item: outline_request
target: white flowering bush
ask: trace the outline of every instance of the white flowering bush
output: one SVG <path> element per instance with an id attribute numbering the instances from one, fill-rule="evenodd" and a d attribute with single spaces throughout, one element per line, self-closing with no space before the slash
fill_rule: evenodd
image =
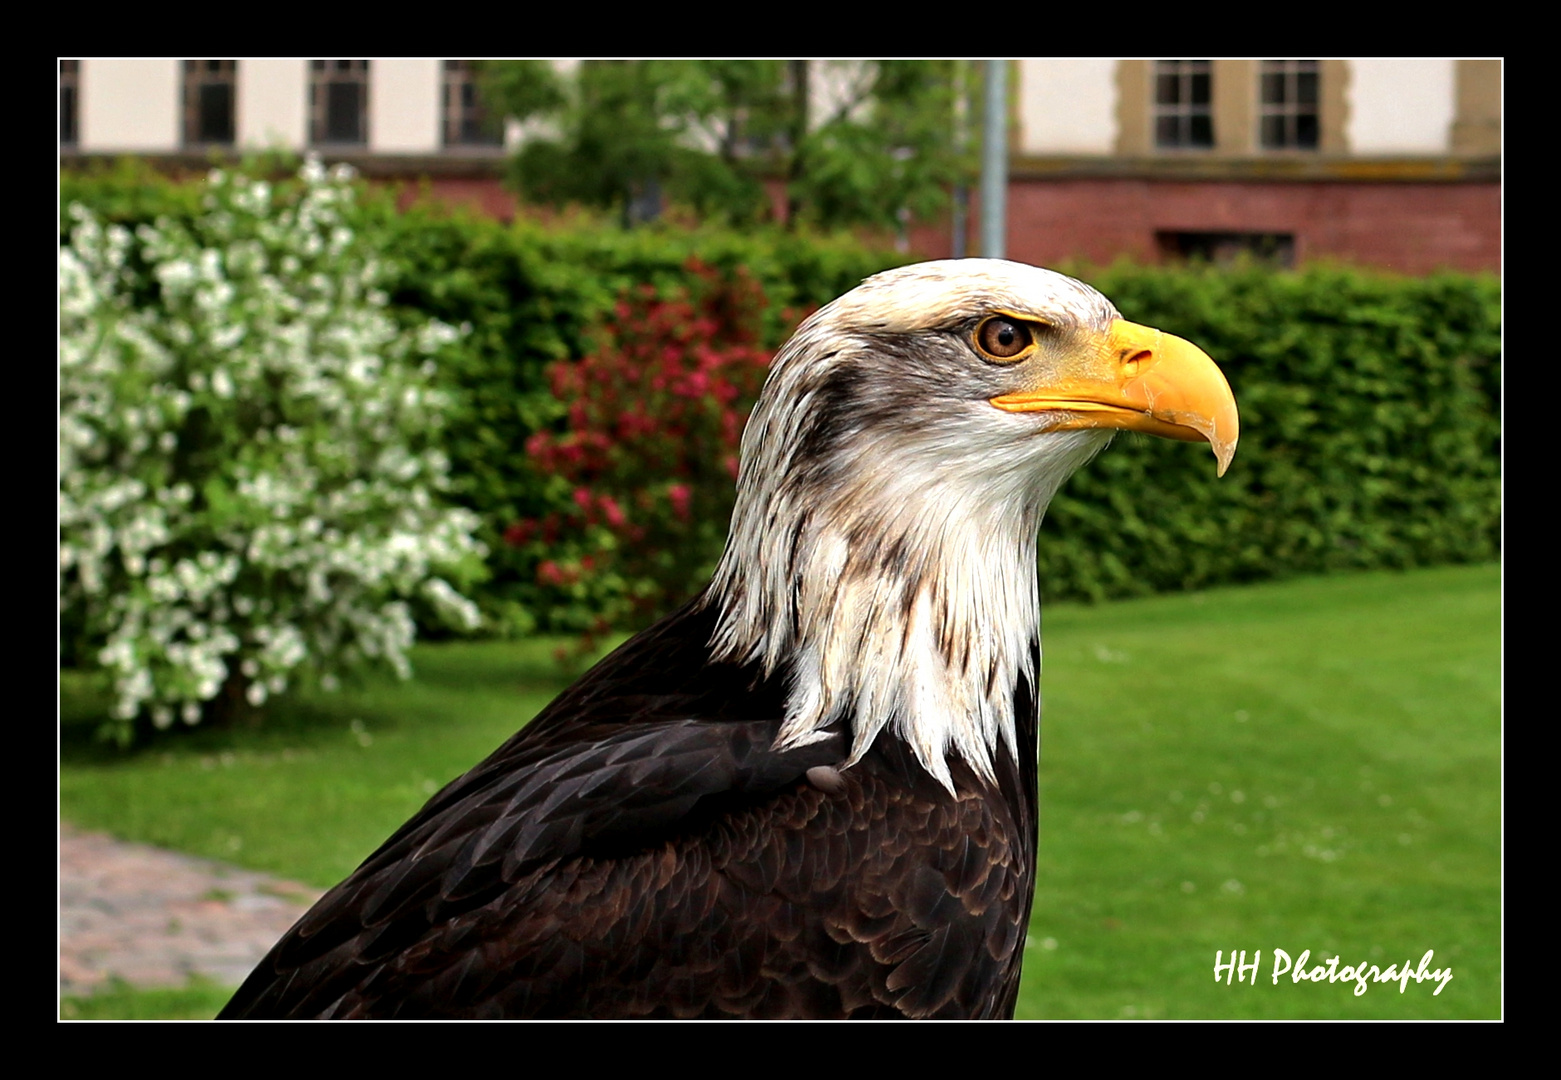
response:
<path id="1" fill-rule="evenodd" d="M 328 687 L 363 663 L 386 663 L 405 678 L 415 630 L 412 608 L 462 629 L 477 625 L 477 608 L 460 592 L 482 572 L 475 514 L 442 504 L 449 464 L 436 443 L 447 401 L 431 384 L 435 353 L 457 333 L 436 321 L 406 331 L 389 316 L 376 257 L 355 229 L 351 174 L 309 162 L 295 186 L 213 171 L 200 213 L 187 222 L 162 218 L 131 233 L 73 205 L 69 243 L 60 249 L 60 544 L 63 651 L 108 669 L 115 683 L 114 716 L 125 739 L 143 714 L 161 728 L 254 708 L 304 678 Z"/>

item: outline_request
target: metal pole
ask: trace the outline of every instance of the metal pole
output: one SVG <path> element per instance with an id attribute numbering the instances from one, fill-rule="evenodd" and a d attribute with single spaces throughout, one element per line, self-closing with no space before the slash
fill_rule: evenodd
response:
<path id="1" fill-rule="evenodd" d="M 954 118 L 954 151 L 962 160 L 968 147 L 969 125 L 969 95 L 968 60 L 956 58 L 953 62 L 955 95 Z M 969 253 L 969 189 L 962 177 L 953 190 L 951 256 L 956 259 L 966 258 Z"/>
<path id="2" fill-rule="evenodd" d="M 1007 167 L 1007 59 L 988 59 L 986 63 L 986 76 L 981 185 L 981 251 L 985 258 L 1005 258 Z"/>

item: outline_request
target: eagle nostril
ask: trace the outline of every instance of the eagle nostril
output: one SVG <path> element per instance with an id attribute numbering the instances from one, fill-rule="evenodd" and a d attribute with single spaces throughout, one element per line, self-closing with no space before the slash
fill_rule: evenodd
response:
<path id="1" fill-rule="evenodd" d="M 1125 350 L 1122 362 L 1122 374 L 1127 377 L 1134 377 L 1139 375 L 1151 365 L 1154 359 L 1153 351 L 1147 349 Z"/>

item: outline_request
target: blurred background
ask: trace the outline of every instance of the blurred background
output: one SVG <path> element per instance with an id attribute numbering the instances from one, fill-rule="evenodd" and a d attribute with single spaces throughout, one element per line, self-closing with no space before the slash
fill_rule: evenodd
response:
<path id="1" fill-rule="evenodd" d="M 806 314 L 880 269 L 922 259 L 992 254 L 1059 268 L 1095 284 L 1130 318 L 1194 340 L 1224 367 L 1242 409 L 1242 449 L 1223 481 L 1188 446 L 1126 436 L 1071 481 L 1051 507 L 1040 542 L 1047 656 L 1041 877 L 1020 1015 L 1124 1018 L 1196 1016 L 1487 1017 L 1500 1015 L 1500 59 L 575 60 L 78 58 L 60 60 L 61 821 L 321 888 L 338 881 L 435 790 L 509 736 L 595 655 L 701 588 L 725 540 L 740 429 L 773 352 Z M 124 975 L 107 944 L 75 951 L 70 903 L 62 912 L 64 1016 L 211 1015 L 231 988 L 231 971 L 186 954 L 155 987 Z M 1267 982 L 1273 948 L 1390 964 L 1434 950 L 1455 981 L 1375 988 Z M 1215 950 L 1264 950 L 1262 987 L 1212 979 Z M 218 884 L 195 899 L 220 918 L 242 906 Z"/>
<path id="2" fill-rule="evenodd" d="M 1079 259 L 1104 265 L 1123 255 L 1141 262 L 1252 250 L 1288 264 L 1329 257 L 1416 275 L 1447 268 L 1495 272 L 1500 259 L 1501 60 L 1448 58 L 1137 60 L 1091 58 L 1011 60 L 1005 120 L 1009 143 L 1007 244 L 1009 257 L 1042 265 Z M 690 190 L 689 168 L 676 180 L 662 167 L 678 146 L 719 159 L 750 161 L 783 219 L 799 172 L 775 169 L 776 143 L 787 143 L 785 157 L 821 126 L 856 118 L 858 162 L 869 143 L 909 152 L 911 177 L 895 185 L 871 176 L 893 222 L 895 197 L 924 178 L 955 187 L 944 153 L 979 138 L 981 61 L 906 61 L 886 75 L 870 62 L 766 61 L 645 63 L 534 61 L 558 79 L 516 63 L 485 78 L 479 61 L 405 58 L 368 60 L 256 60 L 86 59 L 61 62 L 61 159 L 73 170 L 99 157 L 135 154 L 169 169 L 203 169 L 213 151 L 279 148 L 351 163 L 369 178 L 410 182 L 412 190 L 509 221 L 524 199 L 504 180 L 515 151 L 539 140 L 593 158 L 577 195 L 619 173 Z M 925 259 L 956 253 L 957 223 L 947 209 L 908 224 L 910 249 Z M 893 147 L 895 133 L 918 138 Z"/>

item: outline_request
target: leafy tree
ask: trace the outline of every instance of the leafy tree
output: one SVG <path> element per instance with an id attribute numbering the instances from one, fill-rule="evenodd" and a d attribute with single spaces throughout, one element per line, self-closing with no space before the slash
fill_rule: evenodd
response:
<path id="1" fill-rule="evenodd" d="M 585 61 L 567 83 L 546 61 L 495 61 L 484 66 L 484 93 L 497 112 L 544 122 L 556 132 L 524 142 L 513 162 L 512 179 L 526 196 L 554 206 L 572 202 L 618 210 L 628 225 L 656 217 L 663 196 L 705 215 L 748 224 L 773 217 L 771 187 L 782 189 L 786 225 L 902 227 L 906 216 L 925 217 L 947 205 L 949 187 L 973 176 L 976 148 L 961 143 L 956 134 L 956 106 L 960 95 L 976 89 L 951 60 L 648 60 L 640 61 Z"/>

